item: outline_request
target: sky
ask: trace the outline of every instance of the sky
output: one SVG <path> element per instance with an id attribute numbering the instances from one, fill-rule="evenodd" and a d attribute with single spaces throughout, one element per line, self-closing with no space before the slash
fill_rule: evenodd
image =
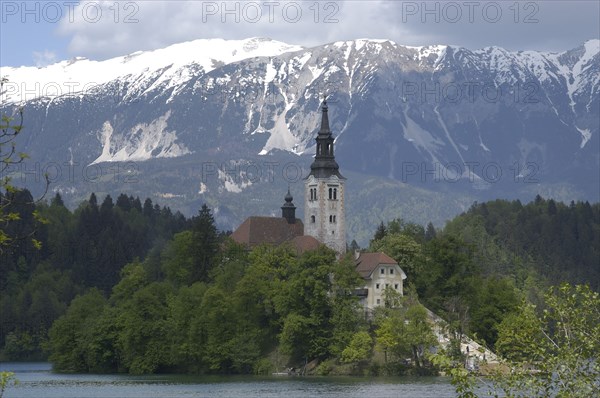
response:
<path id="1" fill-rule="evenodd" d="M 0 66 L 42 66 L 78 56 L 102 60 L 142 50 L 150 50 L 189 40 L 209 38 L 242 39 L 252 37 L 267 37 L 284 42 L 308 47 L 335 41 L 363 38 L 392 40 L 399 44 L 414 46 L 440 44 L 463 46 L 472 49 L 496 45 L 511 50 L 564 51 L 578 46 L 588 39 L 600 38 L 600 1 L 562 1 L 554 0 L 532 1 L 391 1 L 387 0 L 299 1 L 164 1 L 157 0 L 137 1 L 122 0 L 96 1 L 59 0 L 55 1 L 16 1 L 0 0 Z"/>

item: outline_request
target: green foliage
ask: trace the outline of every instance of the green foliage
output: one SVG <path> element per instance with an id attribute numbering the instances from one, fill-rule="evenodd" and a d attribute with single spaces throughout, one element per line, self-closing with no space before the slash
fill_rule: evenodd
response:
<path id="1" fill-rule="evenodd" d="M 74 299 L 65 315 L 55 321 L 49 332 L 49 342 L 47 347 L 51 353 L 49 359 L 53 364 L 55 370 L 62 372 L 75 372 L 90 371 L 91 366 L 88 362 L 88 356 L 90 348 L 90 335 L 95 334 L 95 324 L 107 305 L 106 300 L 98 289 L 92 289 L 87 293 Z"/>
<path id="2" fill-rule="evenodd" d="M 168 319 L 167 297 L 173 291 L 168 284 L 154 282 L 136 291 L 129 299 L 119 303 L 119 309 L 116 321 L 118 331 L 116 343 L 122 361 L 121 365 L 133 374 L 143 374 L 154 373 L 161 366 L 169 365 L 169 352 L 164 349 L 164 342 L 168 340 L 170 329 Z"/>
<path id="3" fill-rule="evenodd" d="M 20 120 L 19 124 L 13 124 L 13 118 L 2 115 L 0 121 L 0 176 L 2 176 L 0 182 L 0 255 L 6 249 L 15 244 L 19 239 L 23 239 L 23 235 L 15 234 L 13 227 L 15 222 L 21 220 L 21 214 L 18 207 L 26 203 L 20 202 L 15 196 L 19 194 L 19 190 L 11 184 L 11 180 L 8 174 L 10 167 L 23 162 L 28 156 L 22 153 L 17 153 L 16 148 L 15 139 L 21 131 L 23 127 L 23 112 L 20 108 L 19 113 Z M 3 77 L 0 83 L 0 90 L 7 80 Z M 31 238 L 32 231 L 28 231 L 26 237 Z"/>
<path id="4" fill-rule="evenodd" d="M 518 299 L 519 295 L 511 280 L 507 278 L 491 277 L 483 280 L 477 284 L 472 302 L 472 307 L 470 313 L 470 331 L 487 343 L 490 347 L 494 347 L 497 339 L 499 325 L 506 317 L 510 317 L 517 307 L 519 303 Z"/>
<path id="5" fill-rule="evenodd" d="M 537 354 L 537 348 L 538 342 L 543 341 L 542 322 L 536 315 L 534 306 L 525 302 L 518 308 L 518 312 L 512 313 L 508 315 L 503 319 L 498 328 L 498 332 L 500 337 L 496 344 L 497 353 L 511 362 L 521 362 L 530 361 L 539 362 L 540 358 Z"/>
<path id="6" fill-rule="evenodd" d="M 596 397 L 600 391 L 600 365 L 597 360 L 600 355 L 600 295 L 584 285 L 573 286 L 565 283 L 557 287 L 550 288 L 545 296 L 545 308 L 540 315 L 534 312 L 534 308 L 529 305 L 523 305 L 514 320 L 516 325 L 510 327 L 507 320 L 503 322 L 498 341 L 503 353 L 513 360 L 510 377 L 496 377 L 495 385 L 510 396 L 521 396 Z M 531 344 L 519 353 L 519 346 L 527 343 Z M 532 368 L 538 371 L 533 378 L 530 371 Z"/>
<path id="7" fill-rule="evenodd" d="M 383 252 L 397 261 L 401 268 L 406 272 L 409 277 L 413 278 L 420 273 L 420 267 L 423 263 L 422 252 L 422 246 L 416 242 L 414 238 L 404 233 L 388 232 L 385 236 L 380 239 L 373 240 L 370 247 L 370 252 Z"/>
<path id="8" fill-rule="evenodd" d="M 403 299 L 401 305 L 396 308 L 381 308 L 377 315 L 376 322 L 377 327 L 375 331 L 377 344 L 386 353 L 386 360 L 391 359 L 402 362 L 405 358 L 411 358 L 415 366 L 419 368 L 424 367 L 426 358 L 425 354 L 432 347 L 437 346 L 437 340 L 433 332 L 432 327 L 425 308 L 417 301 L 415 297 L 408 297 Z"/>
<path id="9" fill-rule="evenodd" d="M 275 348 L 275 342 L 279 340 L 281 352 L 291 355 L 293 363 L 315 358 L 325 358 L 336 352 L 338 356 L 364 324 L 353 292 L 360 282 L 349 257 L 338 262 L 331 250 L 324 248 L 298 256 L 288 248 L 259 247 L 249 253 L 230 241 L 221 244 L 208 273 L 209 282 L 195 280 L 192 268 L 196 260 L 189 232 L 182 232 L 166 245 L 158 260 L 164 273 L 164 280 L 154 281 L 150 276 L 148 262 L 157 260 L 134 261 L 123 268 L 120 281 L 113 288 L 112 295 L 93 311 L 82 311 L 88 305 L 80 299 L 75 300 L 65 315 L 55 322 L 50 335 L 49 351 L 57 369 L 72 371 L 122 371 L 137 374 L 164 371 L 239 373 L 264 372 L 268 366 L 260 360 Z M 90 324 L 98 333 L 89 332 L 88 328 Z M 98 290 L 92 297 L 97 299 Z"/>
<path id="10" fill-rule="evenodd" d="M 14 372 L 7 372 L 4 371 L 0 372 L 0 398 L 2 398 L 6 389 L 11 386 L 19 385 L 19 381 L 20 380 L 16 379 Z"/>
<path id="11" fill-rule="evenodd" d="M 478 386 L 478 380 L 466 369 L 462 365 L 462 363 L 454 361 L 443 351 L 429 356 L 429 358 L 434 365 L 445 372 L 451 378 L 451 382 L 454 387 L 457 394 L 457 398 L 478 398 L 478 396 L 475 392 Z"/>
<path id="12" fill-rule="evenodd" d="M 466 241 L 480 246 L 484 259 L 495 266 L 492 271 L 508 273 L 516 277 L 517 287 L 522 287 L 522 283 L 527 276 L 523 267 L 530 268 L 547 280 L 548 284 L 558 284 L 564 281 L 572 283 L 588 283 L 595 292 L 600 290 L 599 244 L 600 240 L 600 203 L 591 205 L 587 202 L 573 202 L 569 205 L 551 200 L 546 200 L 538 196 L 534 202 L 524 205 L 517 201 L 497 200 L 472 206 L 468 212 L 456 218 L 445 228 L 457 231 L 463 225 L 472 225 L 477 222 L 482 229 L 470 237 L 462 234 Z"/>
<path id="13" fill-rule="evenodd" d="M 360 331 L 353 335 L 349 345 L 344 349 L 341 355 L 341 361 L 347 363 L 356 363 L 365 360 L 369 358 L 372 345 L 373 342 L 371 337 L 368 332 L 364 331 Z"/>
<path id="14" fill-rule="evenodd" d="M 500 326 L 497 346 L 508 361 L 504 364 L 509 371 L 499 371 L 491 375 L 488 381 L 477 379 L 442 353 L 433 359 L 435 363 L 450 374 L 460 397 L 476 397 L 474 391 L 476 385 L 479 391 L 495 396 L 518 397 L 596 397 L 600 391 L 600 365 L 597 360 L 600 354 L 600 295 L 584 285 L 573 286 L 565 283 L 557 287 L 550 288 L 545 296 L 545 309 L 539 314 L 532 305 L 525 303 L 520 306 L 518 312 L 504 319 Z"/>
<path id="15" fill-rule="evenodd" d="M 535 268 L 537 259 L 523 253 L 514 254 L 500 237 L 491 235 L 487 227 L 496 226 L 529 206 L 542 206 L 543 201 L 525 206 L 494 204 L 499 210 L 479 212 L 479 206 L 448 224 L 444 230 L 428 229 L 397 219 L 382 228 L 385 232 L 371 242 L 371 249 L 383 251 L 397 259 L 410 278 L 403 298 L 391 289 L 385 290 L 385 307 L 376 312 L 374 321 L 367 321 L 354 289 L 365 286 L 350 255 L 336 261 L 335 253 L 325 247 L 300 255 L 288 247 L 261 246 L 249 252 L 217 232 L 211 212 L 206 206 L 191 222 L 147 202 L 121 194 L 114 205 L 108 196 L 99 207 L 95 194 L 72 214 L 56 196 L 50 205 L 32 206 L 52 222 L 41 230 L 42 249 L 33 257 L 21 247 L 1 266 L 0 327 L 4 352 L 19 357 L 35 354 L 36 347 L 45 344 L 58 371 L 151 373 L 160 372 L 223 373 L 268 373 L 275 361 L 263 360 L 272 352 L 282 352 L 294 367 L 316 358 L 325 364 L 322 371 L 348 370 L 370 356 L 371 342 L 376 341 L 374 364 L 383 349 L 388 361 L 384 367 L 371 366 L 373 373 L 405 372 L 409 361 L 419 372 L 428 370 L 427 350 L 436 344 L 427 310 L 416 300 L 446 319 L 456 342 L 466 333 L 516 361 L 529 362 L 541 357 L 535 344 L 547 336 L 534 332 L 540 328 L 553 338 L 565 315 L 556 315 L 538 292 L 543 284 Z M 461 354 L 455 349 L 448 354 L 459 378 L 466 376 L 458 366 Z M 533 300 L 539 310 L 518 305 L 524 299 Z M 576 302 L 595 302 L 583 293 L 569 292 L 579 297 Z M 561 204 L 554 204 L 555 208 L 539 213 L 561 215 Z M 543 319 L 541 310 L 548 309 L 548 321 Z M 505 225 L 497 234 L 509 231 Z M 51 324 L 48 343 L 44 342 Z"/>
<path id="16" fill-rule="evenodd" d="M 198 216 L 192 220 L 192 246 L 194 263 L 191 276 L 193 281 L 207 281 L 211 270 L 217 262 L 218 246 L 219 244 L 217 230 L 210 209 L 204 204 L 199 212 Z"/>
<path id="17" fill-rule="evenodd" d="M 167 279 L 178 285 L 187 285 L 192 283 L 192 278 L 194 267 L 193 259 L 194 243 L 194 237 L 192 231 L 184 231 L 175 235 L 172 241 L 163 253 L 162 264 L 163 271 Z"/>
<path id="18" fill-rule="evenodd" d="M 108 195 L 99 207 L 98 200 L 94 194 L 73 212 L 65 208 L 60 194 L 56 194 L 49 204 L 35 202 L 27 190 L 13 192 L 13 200 L 7 208 L 20 216 L 2 231 L 12 236 L 24 236 L 35 230 L 37 242 L 27 239 L 15 239 L 9 250 L 0 255 L 0 357 L 10 360 L 44 360 L 45 355 L 41 348 L 47 338 L 48 331 L 53 322 L 64 313 L 75 296 L 95 286 L 107 295 L 119 281 L 123 267 L 137 258 L 143 259 L 151 248 L 159 255 L 164 241 L 191 224 L 179 214 L 173 215 L 169 209 L 151 205 L 150 199 L 146 201 L 146 210 L 143 214 L 138 207 L 136 198 L 121 195 L 118 202 L 120 206 L 115 206 Z M 159 259 L 151 258 L 144 264 L 147 280 L 156 280 L 163 277 Z M 128 295 L 136 289 L 130 289 Z"/>

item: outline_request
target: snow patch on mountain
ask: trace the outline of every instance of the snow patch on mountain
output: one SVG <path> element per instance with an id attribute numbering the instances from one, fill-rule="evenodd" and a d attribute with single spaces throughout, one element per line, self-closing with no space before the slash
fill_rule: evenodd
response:
<path id="1" fill-rule="evenodd" d="M 223 190 L 233 193 L 240 193 L 246 188 L 252 185 L 252 180 L 242 180 L 243 175 L 237 175 L 233 176 L 219 169 L 218 172 L 218 179 L 222 182 L 223 186 L 218 188 L 219 192 L 223 192 Z"/>
<path id="2" fill-rule="evenodd" d="M 176 157 L 191 153 L 183 143 L 176 143 L 177 139 L 176 132 L 167 130 L 167 122 L 171 114 L 170 110 L 166 114 L 147 124 L 142 123 L 138 124 L 125 133 L 115 133 L 114 128 L 109 121 L 104 122 L 102 129 L 98 134 L 98 138 L 102 145 L 102 154 L 95 160 L 91 164 L 106 162 L 121 161 L 139 161 L 148 160 L 152 158 L 167 158 Z"/>
<path id="3" fill-rule="evenodd" d="M 445 146 L 444 142 L 435 137 L 428 131 L 422 128 L 421 126 L 408 116 L 406 108 L 404 111 L 404 115 L 406 122 L 403 135 L 406 140 L 412 143 L 420 151 L 424 151 L 429 154 L 431 160 L 439 162 L 435 154 L 439 146 Z"/>
<path id="4" fill-rule="evenodd" d="M 284 111 L 280 114 L 275 116 L 275 123 L 270 136 L 264 147 L 260 152 L 259 155 L 265 155 L 274 149 L 291 150 L 292 152 L 297 153 L 298 144 L 299 144 L 298 140 L 290 130 L 289 125 L 286 121 L 286 116 L 288 112 L 293 106 L 294 102 L 288 101 L 285 95 L 286 105 Z"/>
<path id="5" fill-rule="evenodd" d="M 592 135 L 590 129 L 582 129 L 576 126 L 575 126 L 577 130 L 581 133 L 582 137 L 582 141 L 581 142 L 580 147 L 582 150 L 590 139 Z"/>
<path id="6" fill-rule="evenodd" d="M 582 87 L 583 83 L 584 71 L 592 65 L 591 60 L 600 52 L 600 40 L 588 40 L 584 45 L 584 53 L 579 60 L 575 64 L 572 69 L 572 78 L 567 80 L 568 93 L 571 100 L 570 105 L 574 112 L 575 103 L 574 96 Z M 599 81 L 597 76 L 596 83 Z"/>

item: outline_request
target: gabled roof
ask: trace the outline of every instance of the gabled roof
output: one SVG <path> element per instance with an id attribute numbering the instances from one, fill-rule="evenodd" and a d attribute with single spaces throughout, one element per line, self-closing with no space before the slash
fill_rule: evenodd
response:
<path id="1" fill-rule="evenodd" d="M 251 216 L 244 221 L 231 235 L 232 239 L 238 243 L 246 245 L 251 248 L 263 244 L 279 245 L 296 237 L 303 235 L 304 231 L 303 222 L 299 219 L 295 219 L 295 223 L 289 223 L 284 217 L 271 217 Z"/>
<path id="2" fill-rule="evenodd" d="M 298 254 L 301 254 L 310 251 L 316 250 L 322 245 L 317 239 L 312 236 L 308 235 L 304 235 L 302 236 L 298 236 L 293 238 L 290 242 L 292 246 Z"/>
<path id="3" fill-rule="evenodd" d="M 356 260 L 356 270 L 363 278 L 368 279 L 378 266 L 383 265 L 394 265 L 399 267 L 398 263 L 392 258 L 382 252 L 376 253 L 360 253 L 360 256 Z M 400 269 L 402 272 L 402 279 L 406 279 L 405 273 Z"/>

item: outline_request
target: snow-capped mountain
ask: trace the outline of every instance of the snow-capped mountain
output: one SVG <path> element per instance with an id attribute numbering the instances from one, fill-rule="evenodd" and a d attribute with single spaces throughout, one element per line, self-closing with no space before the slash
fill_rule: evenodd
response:
<path id="1" fill-rule="evenodd" d="M 336 139 L 336 155 L 342 169 L 368 176 L 382 177 L 440 192 L 459 187 L 473 195 L 517 196 L 534 193 L 598 200 L 600 173 L 600 40 L 590 40 L 567 52 L 508 51 L 497 46 L 474 50 L 453 46 L 437 45 L 418 47 L 405 46 L 386 40 L 352 40 L 305 48 L 268 39 L 200 40 L 98 62 L 79 58 L 40 68 L 0 68 L 0 76 L 8 78 L 1 95 L 3 113 L 13 113 L 17 105 L 24 104 L 26 133 L 21 136 L 22 149 L 43 165 L 50 162 L 98 166 L 112 162 L 135 162 L 138 168 L 148 161 L 163 161 L 183 182 L 182 187 L 194 186 L 188 194 L 199 200 L 225 192 L 243 195 L 251 186 L 267 180 L 261 168 L 261 178 L 255 179 L 240 164 L 263 164 L 275 156 L 280 161 L 308 165 L 320 116 L 319 107 L 323 94 L 329 94 L 330 119 Z M 208 162 L 227 163 L 229 168 L 215 173 L 215 184 L 203 180 L 199 170 Z M 159 174 L 153 190 L 165 193 Z M 196 169 L 182 172 L 182 163 Z M 59 185 L 66 190 L 69 183 L 62 180 Z"/>
<path id="2" fill-rule="evenodd" d="M 138 85 L 149 91 L 165 83 L 167 88 L 180 86 L 194 77 L 211 71 L 221 66 L 251 57 L 268 56 L 276 56 L 286 52 L 301 50 L 300 46 L 291 45 L 268 39 L 254 38 L 240 41 L 229 41 L 220 39 L 198 40 L 176 44 L 163 49 L 143 52 L 139 51 L 128 55 L 98 62 L 80 56 L 42 68 L 34 67 L 2 67 L 1 75 L 9 80 L 2 100 L 6 103 L 18 103 L 40 97 L 46 97 L 52 99 L 65 94 L 81 94 L 115 80 L 131 83 L 130 89 L 132 95 L 143 95 L 144 91 L 136 91 Z M 155 84 L 148 87 L 144 83 L 151 80 Z"/>

